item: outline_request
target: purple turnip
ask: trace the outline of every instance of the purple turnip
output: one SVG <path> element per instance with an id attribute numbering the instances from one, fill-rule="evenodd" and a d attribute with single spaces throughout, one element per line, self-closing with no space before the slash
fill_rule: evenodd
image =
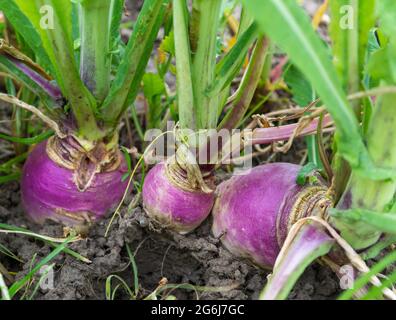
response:
<path id="1" fill-rule="evenodd" d="M 126 185 L 121 178 L 126 171 L 126 166 L 123 159 L 118 150 L 113 153 L 114 158 L 110 159 L 107 165 L 92 166 L 93 162 L 84 157 L 77 147 L 79 145 L 74 141 L 73 147 L 69 142 L 62 141 L 62 149 L 59 142 L 55 148 L 53 141 L 58 139 L 51 138 L 49 141 L 45 141 L 36 146 L 30 154 L 24 167 L 21 182 L 22 203 L 28 216 L 36 222 L 41 223 L 48 219 L 58 221 L 68 225 L 78 225 L 89 224 L 104 216 L 108 211 L 116 206 L 122 197 L 125 190 Z M 58 150 L 55 155 L 54 149 Z"/>
<path id="2" fill-rule="evenodd" d="M 148 0 L 144 2 L 134 23 L 134 29 L 122 52 L 118 52 L 116 59 L 110 52 L 121 44 L 120 33 L 123 8 L 121 1 L 107 1 L 86 0 L 73 4 L 69 1 L 50 1 L 55 27 L 47 28 L 45 32 L 32 32 L 40 29 L 40 22 L 37 18 L 38 4 L 21 1 L 1 1 L 1 10 L 17 34 L 21 35 L 19 45 L 14 47 L 4 41 L 0 41 L 0 67 L 8 73 L 10 78 L 22 86 L 17 98 L 0 92 L 0 100 L 27 110 L 42 120 L 55 133 L 50 139 L 36 146 L 29 155 L 23 170 L 21 185 L 22 199 L 26 213 L 36 222 L 52 219 L 73 226 L 86 225 L 102 217 L 119 203 L 125 193 L 127 184 L 122 178 L 127 171 L 127 166 L 119 149 L 118 133 L 121 119 L 136 97 L 157 36 L 168 8 L 169 0 Z M 68 26 L 73 23 L 75 9 L 79 17 L 79 27 L 72 31 Z M 74 49 L 73 40 L 76 36 L 80 41 L 78 53 Z M 28 56 L 16 48 L 28 49 Z"/>
<path id="3" fill-rule="evenodd" d="M 160 222 L 162 226 L 170 228 L 183 234 L 193 230 L 205 220 L 210 213 L 214 202 L 214 192 L 205 192 L 200 189 L 189 188 L 187 183 L 184 187 L 172 179 L 168 172 L 167 163 L 160 163 L 150 170 L 146 177 L 142 192 L 144 207 L 148 215 L 156 221 Z M 179 180 L 184 180 L 182 176 Z"/>
<path id="4" fill-rule="evenodd" d="M 217 198 L 213 210 L 213 234 L 221 239 L 226 248 L 237 256 L 245 257 L 261 267 L 266 268 L 272 268 L 287 236 L 289 230 L 296 221 L 309 215 L 321 215 L 332 202 L 326 195 L 327 189 L 318 176 L 315 183 L 301 186 L 296 183 L 297 176 L 301 167 L 297 165 L 282 163 L 275 163 L 254 167 L 248 174 L 235 176 L 219 185 L 217 191 Z"/>

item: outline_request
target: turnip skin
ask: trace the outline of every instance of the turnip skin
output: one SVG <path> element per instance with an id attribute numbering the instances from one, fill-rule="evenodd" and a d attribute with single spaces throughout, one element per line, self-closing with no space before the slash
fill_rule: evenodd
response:
<path id="1" fill-rule="evenodd" d="M 213 210 L 213 222 L 212 231 L 215 237 L 219 237 L 227 249 L 235 255 L 248 258 L 254 263 L 263 268 L 269 269 L 273 267 L 289 228 L 290 216 L 298 195 L 307 187 L 297 185 L 296 179 L 301 167 L 297 165 L 282 163 L 275 163 L 254 167 L 248 174 L 235 176 L 219 185 L 217 191 L 217 198 Z"/>
<path id="2" fill-rule="evenodd" d="M 145 179 L 142 192 L 144 208 L 148 215 L 154 220 L 158 222 L 163 226 L 183 234 L 187 233 L 193 230 L 203 222 L 207 218 L 211 211 L 215 198 L 214 192 L 206 193 L 200 190 L 190 191 L 186 191 L 175 185 L 170 181 L 166 173 L 165 163 L 159 163 L 150 170 Z"/>
<path id="3" fill-rule="evenodd" d="M 118 204 L 124 194 L 126 186 L 126 182 L 121 182 L 123 174 L 127 171 L 125 161 L 121 157 L 121 163 L 116 171 L 101 173 L 97 173 L 88 189 L 84 191 L 79 191 L 74 181 L 74 172 L 59 165 L 50 159 L 46 151 L 47 140 L 36 146 L 29 155 L 24 167 L 21 182 L 21 187 L 22 203 L 26 213 L 35 222 L 42 223 L 47 219 L 55 220 L 68 225 L 84 224 L 101 218 Z"/>

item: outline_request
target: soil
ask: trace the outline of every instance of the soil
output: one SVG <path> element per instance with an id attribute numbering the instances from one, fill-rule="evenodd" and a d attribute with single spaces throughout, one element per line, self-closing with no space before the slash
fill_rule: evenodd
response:
<path id="1" fill-rule="evenodd" d="M 110 217 L 99 222 L 91 228 L 86 239 L 73 243 L 69 247 L 92 261 L 89 265 L 61 252 L 52 262 L 55 266 L 54 288 L 49 290 L 38 289 L 33 299 L 106 299 L 106 279 L 111 275 L 119 275 L 128 285 L 133 283 L 133 274 L 126 248 L 127 244 L 135 255 L 135 259 L 138 270 L 139 288 L 139 299 L 146 297 L 158 287 L 159 283 L 186 284 L 209 287 L 199 292 L 185 289 L 177 289 L 167 293 L 175 296 L 180 299 L 256 299 L 265 284 L 268 273 L 253 266 L 247 261 L 237 259 L 222 246 L 219 240 L 212 236 L 210 230 L 211 222 L 210 218 L 191 234 L 183 236 L 165 230 L 160 231 L 153 228 L 141 206 L 139 195 L 133 195 L 125 203 L 137 203 L 133 208 L 123 205 L 120 217 L 116 218 L 111 226 L 109 234 L 105 237 L 105 231 L 110 221 Z M 22 262 L 18 262 L 0 253 L 0 262 L 15 276 L 15 280 L 21 279 L 30 271 L 32 266 L 50 253 L 53 248 L 41 241 L 28 236 L 0 233 L 0 243 L 18 256 Z M 64 231 L 62 226 L 49 222 L 42 226 L 30 222 L 24 214 L 20 201 L 19 184 L 15 182 L 0 185 L 0 223 L 23 227 L 40 234 L 63 238 Z M 314 264 L 306 270 L 290 295 L 288 299 L 335 299 L 340 291 L 339 282 L 335 276 L 328 268 L 318 264 Z M 297 163 L 301 162 L 301 151 L 304 146 L 302 140 L 297 142 L 287 155 L 277 155 L 267 161 L 285 161 Z M 123 290 L 118 290 L 115 299 L 128 299 L 131 297 Z M 9 118 L 9 114 L 3 114 L 0 105 L 0 120 Z M 227 174 L 219 172 L 219 180 L 227 179 Z M 10 149 L 10 145 L 1 143 L 1 150 Z M 0 162 L 7 158 L 7 154 L 1 155 Z M 133 6 L 128 5 L 128 9 L 134 14 Z M 115 279 L 113 287 L 117 284 Z"/>

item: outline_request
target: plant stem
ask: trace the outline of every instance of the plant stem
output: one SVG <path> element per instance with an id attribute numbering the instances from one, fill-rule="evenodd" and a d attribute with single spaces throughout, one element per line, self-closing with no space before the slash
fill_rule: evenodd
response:
<path id="1" fill-rule="evenodd" d="M 68 100 L 78 126 L 78 135 L 84 139 L 91 141 L 95 141 L 103 137 L 103 133 L 99 129 L 97 125 L 95 116 L 96 106 L 96 101 L 90 92 L 85 86 L 81 80 L 75 61 L 71 32 L 71 26 L 66 18 L 71 12 L 71 5 L 66 2 L 51 0 L 31 0 L 34 1 L 37 12 L 45 5 L 51 6 L 53 10 L 54 16 L 53 20 L 54 24 L 52 28 L 40 29 L 41 36 L 45 39 L 50 58 L 55 69 L 56 79 L 61 88 L 64 95 Z"/>
<path id="2" fill-rule="evenodd" d="M 332 22 L 330 26 L 330 34 L 334 44 L 333 48 L 335 65 L 345 90 L 349 93 L 357 92 L 362 87 L 365 61 L 367 48 L 369 30 L 375 25 L 374 11 L 375 1 L 373 0 L 360 1 L 356 0 L 337 0 L 330 1 L 330 5 L 332 17 Z M 333 163 L 333 167 L 335 175 L 335 187 L 336 199 L 337 201 L 345 189 L 352 170 L 346 161 L 336 154 Z M 353 24 L 351 27 L 347 28 L 341 24 L 341 19 L 345 18 L 340 15 L 343 13 L 342 8 L 351 8 L 347 11 L 353 15 L 349 19 Z M 350 102 L 357 118 L 361 119 L 361 100 Z"/>
<path id="3" fill-rule="evenodd" d="M 396 170 L 396 132 L 394 129 L 396 126 L 396 115 L 394 111 L 394 102 L 396 98 L 396 94 L 387 94 L 377 100 L 377 105 L 374 112 L 367 137 L 367 144 L 369 153 L 374 163 L 379 167 Z M 338 205 L 338 209 L 364 209 L 381 212 L 385 211 L 386 206 L 392 201 L 396 190 L 396 182 L 391 180 L 379 181 L 374 181 L 353 173 L 346 190 Z M 363 249 L 377 242 L 381 234 L 380 231 L 361 222 L 349 223 L 344 223 L 339 220 L 335 219 L 336 226 L 340 229 L 342 235 L 355 249 Z"/>
<path id="4" fill-rule="evenodd" d="M 80 4 L 80 27 L 81 45 L 80 68 L 80 76 L 87 87 L 93 94 L 98 101 L 103 101 L 108 93 L 110 85 L 111 60 L 110 57 L 110 26 L 112 1 L 83 0 Z"/>
<path id="5" fill-rule="evenodd" d="M 107 127 L 111 130 L 115 129 L 119 120 L 123 113 L 135 99 L 148 61 L 150 57 L 154 43 L 163 20 L 169 0 L 146 0 L 135 24 L 132 36 L 130 38 L 123 57 L 114 80 L 113 81 L 108 95 L 102 105 L 102 117 Z"/>
<path id="6" fill-rule="evenodd" d="M 197 111 L 197 129 L 203 129 L 216 128 L 218 119 L 218 108 L 219 96 L 209 97 L 206 91 L 213 82 L 215 78 L 217 33 L 219 22 L 220 11 L 222 0 L 195 0 L 193 3 L 193 9 L 191 29 L 192 47 L 194 56 L 193 59 L 192 78 L 194 87 L 194 98 Z"/>
<path id="7" fill-rule="evenodd" d="M 262 36 L 257 41 L 251 60 L 240 85 L 236 99 L 234 101 L 230 111 L 223 120 L 219 127 L 231 130 L 239 126 L 240 121 L 242 120 L 246 112 L 249 107 L 261 78 L 263 68 L 265 64 L 267 55 L 267 51 L 269 43 L 266 37 Z"/>
<path id="8" fill-rule="evenodd" d="M 187 8 L 185 0 L 175 0 L 173 4 L 173 18 L 174 28 L 175 50 L 177 77 L 177 96 L 178 102 L 179 120 L 181 128 L 187 128 L 195 131 L 195 116 L 194 99 L 193 86 L 191 76 L 191 61 L 190 48 L 188 38 L 188 27 L 186 19 Z"/>
<path id="9" fill-rule="evenodd" d="M 300 276 L 306 268 L 310 264 L 319 257 L 326 255 L 331 249 L 335 242 L 326 232 L 323 227 L 314 222 L 308 222 L 300 228 L 288 244 L 283 247 L 279 255 L 275 264 L 273 273 L 269 278 L 268 282 L 265 288 L 261 293 L 259 299 L 262 300 L 282 300 L 286 299 L 289 293 Z"/>
<path id="10" fill-rule="evenodd" d="M 361 77 L 359 55 L 359 7 L 358 0 L 350 0 L 350 4 L 353 9 L 353 21 L 354 25 L 351 29 L 347 29 L 348 36 L 348 40 L 347 49 L 348 50 L 347 81 L 348 93 L 353 92 L 358 92 L 361 85 Z M 352 102 L 352 106 L 358 118 L 360 117 L 361 108 L 359 99 L 356 101 Z"/>

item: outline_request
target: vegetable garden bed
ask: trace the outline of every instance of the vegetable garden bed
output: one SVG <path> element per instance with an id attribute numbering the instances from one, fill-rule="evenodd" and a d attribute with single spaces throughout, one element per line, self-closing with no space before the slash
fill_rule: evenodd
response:
<path id="1" fill-rule="evenodd" d="M 0 298 L 5 299 L 265 299 L 396 299 L 394 264 L 396 260 L 396 118 L 394 110 L 396 95 L 396 42 L 395 31 L 396 6 L 393 0 L 178 0 L 110 1 L 0 0 L 0 261 Z"/>

